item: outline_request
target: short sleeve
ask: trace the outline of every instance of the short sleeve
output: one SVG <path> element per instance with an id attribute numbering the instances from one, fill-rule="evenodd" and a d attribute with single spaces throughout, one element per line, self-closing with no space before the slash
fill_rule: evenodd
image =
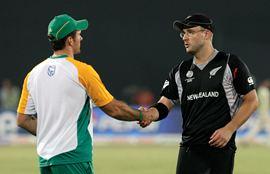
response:
<path id="1" fill-rule="evenodd" d="M 96 106 L 100 107 L 105 105 L 112 101 L 113 97 L 106 88 L 104 84 L 102 82 L 100 77 L 93 67 L 85 63 L 80 62 L 76 60 L 69 58 L 68 60 L 74 64 L 77 67 L 79 74 L 78 73 L 80 83 L 84 86 L 86 90 L 88 95 L 89 95 Z"/>
<path id="2" fill-rule="evenodd" d="M 254 89 L 255 89 L 255 86 L 253 78 L 247 66 L 241 59 L 234 55 L 231 55 L 230 58 L 229 62 L 229 66 L 231 70 L 233 77 L 233 84 L 235 89 L 238 94 L 243 95 L 247 94 L 249 92 Z"/>
<path id="3" fill-rule="evenodd" d="M 179 64 L 172 68 L 172 69 L 169 73 L 169 74 L 163 85 L 161 93 L 161 96 L 165 96 L 165 97 L 174 101 L 175 101 L 179 100 L 178 89 L 176 82 L 176 76 L 178 72 L 179 74 Z"/>
<path id="4" fill-rule="evenodd" d="M 27 73 L 29 74 L 25 77 L 22 90 L 20 99 L 19 104 L 17 110 L 18 113 L 30 115 L 34 115 L 36 114 L 36 110 L 35 107 L 34 102 L 29 92 L 28 87 L 30 73 Z"/>

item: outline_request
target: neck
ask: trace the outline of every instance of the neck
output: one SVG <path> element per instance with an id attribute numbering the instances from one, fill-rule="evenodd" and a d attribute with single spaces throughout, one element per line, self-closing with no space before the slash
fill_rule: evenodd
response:
<path id="1" fill-rule="evenodd" d="M 208 62 L 210 58 L 214 51 L 213 45 L 211 44 L 204 46 L 203 48 L 194 55 L 196 59 L 195 60 L 197 64 L 203 64 Z"/>
<path id="2" fill-rule="evenodd" d="M 67 49 L 64 49 L 60 50 L 54 51 L 54 55 L 57 55 L 55 56 L 60 55 L 67 55 L 69 57 L 74 57 L 74 54 L 72 50 Z"/>

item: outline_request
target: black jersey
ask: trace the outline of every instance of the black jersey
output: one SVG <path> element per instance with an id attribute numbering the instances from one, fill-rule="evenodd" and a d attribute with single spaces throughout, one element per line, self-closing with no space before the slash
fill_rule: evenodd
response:
<path id="1" fill-rule="evenodd" d="M 254 83 L 247 67 L 237 56 L 224 53 L 225 52 L 218 52 L 217 54 L 202 70 L 195 65 L 192 59 L 183 61 L 172 69 L 167 79 L 164 84 L 161 94 L 174 102 L 180 102 L 182 113 L 183 122 L 182 143 L 184 145 L 195 145 L 208 144 L 210 137 L 214 131 L 226 125 L 231 119 L 239 106 L 242 96 L 254 89 Z M 234 144 L 235 134 L 234 134 L 228 144 Z"/>

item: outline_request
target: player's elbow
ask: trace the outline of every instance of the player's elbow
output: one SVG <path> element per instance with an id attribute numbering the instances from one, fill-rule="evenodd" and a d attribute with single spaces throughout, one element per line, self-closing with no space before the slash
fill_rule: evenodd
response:
<path id="1" fill-rule="evenodd" d="M 254 108 L 255 111 L 258 107 L 259 105 L 259 100 L 256 93 L 255 92 L 254 98 L 253 96 L 251 103 L 252 101 L 252 105 Z"/>
<path id="2" fill-rule="evenodd" d="M 255 98 L 253 102 L 254 109 L 256 110 L 257 109 L 259 105 L 259 101 L 258 98 Z"/>
<path id="3" fill-rule="evenodd" d="M 254 111 L 258 108 L 259 104 L 259 102 L 256 91 L 254 90 L 252 90 L 252 91 L 245 95 L 244 97 L 244 101 L 249 107 L 250 108 Z"/>
<path id="4" fill-rule="evenodd" d="M 121 104 L 120 106 L 119 101 L 114 99 L 113 101 L 102 107 L 101 108 L 106 114 L 112 117 L 117 119 L 118 115 L 120 115 L 121 109 Z"/>
<path id="5" fill-rule="evenodd" d="M 23 114 L 18 113 L 17 116 L 17 126 L 22 127 L 20 128 L 24 128 L 24 126 L 27 121 L 27 116 Z"/>

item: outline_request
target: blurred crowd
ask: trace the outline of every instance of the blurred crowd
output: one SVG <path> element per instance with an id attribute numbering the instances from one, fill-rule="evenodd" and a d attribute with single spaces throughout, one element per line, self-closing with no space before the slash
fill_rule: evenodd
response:
<path id="1" fill-rule="evenodd" d="M 124 88 L 122 91 L 121 99 L 128 103 L 129 105 L 146 106 L 150 106 L 155 102 L 155 96 L 153 92 L 148 88 L 147 87 L 143 87 L 136 85 L 129 85 L 125 87 Z"/>
<path id="2" fill-rule="evenodd" d="M 267 79 L 258 84 L 257 91 L 258 96 L 259 100 L 259 106 L 257 110 L 258 116 L 254 123 L 253 121 L 252 127 L 248 135 L 248 140 L 252 141 L 258 134 L 264 134 L 268 135 L 269 138 L 270 136 L 270 80 L 268 79 Z"/>
<path id="3" fill-rule="evenodd" d="M 4 79 L 1 84 L 0 93 L 0 109 L 3 109 L 12 110 L 16 111 L 20 95 L 20 88 L 14 85 L 13 84 L 10 79 Z"/>

